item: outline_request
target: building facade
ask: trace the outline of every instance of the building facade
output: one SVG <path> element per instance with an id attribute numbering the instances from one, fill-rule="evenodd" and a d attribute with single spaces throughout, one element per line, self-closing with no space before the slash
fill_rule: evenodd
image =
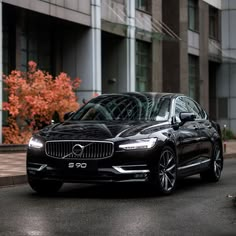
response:
<path id="1" fill-rule="evenodd" d="M 62 71 L 67 72 L 72 78 L 78 77 L 83 81 L 78 91 L 79 100 L 92 98 L 93 94 L 132 91 L 152 91 L 179 92 L 191 96 L 203 105 L 213 119 L 219 120 L 221 124 L 227 123 L 228 127 L 236 132 L 236 113 L 233 109 L 235 98 L 233 86 L 234 82 L 234 70 L 232 58 L 234 54 L 234 35 L 233 30 L 234 14 L 236 10 L 231 11 L 235 6 L 231 0 L 101 0 L 0 0 L 1 27 L 2 37 L 0 44 L 1 57 L 0 66 L 4 74 L 8 74 L 11 70 L 16 69 L 26 70 L 28 60 L 34 60 L 40 68 L 46 70 L 55 75 Z M 4 124 L 6 114 L 2 110 L 0 119 Z M 2 99 L 7 99 L 3 92 Z M 227 80 L 228 88 L 224 87 Z M 222 23 L 228 27 L 221 27 Z"/>
<path id="2" fill-rule="evenodd" d="M 217 83 L 216 91 L 218 102 L 218 110 L 217 118 L 221 126 L 225 125 L 236 134 L 236 24 L 236 1 L 230 0 L 222 0 L 222 10 L 221 12 L 222 30 L 221 38 L 222 42 L 222 62 L 219 68 L 216 79 L 217 79 Z"/>

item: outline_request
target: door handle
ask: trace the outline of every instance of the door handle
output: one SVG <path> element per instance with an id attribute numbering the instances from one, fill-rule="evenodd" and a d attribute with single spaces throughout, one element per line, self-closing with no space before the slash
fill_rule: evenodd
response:
<path id="1" fill-rule="evenodd" d="M 193 126 L 194 130 L 199 130 L 199 127 L 197 126 Z"/>

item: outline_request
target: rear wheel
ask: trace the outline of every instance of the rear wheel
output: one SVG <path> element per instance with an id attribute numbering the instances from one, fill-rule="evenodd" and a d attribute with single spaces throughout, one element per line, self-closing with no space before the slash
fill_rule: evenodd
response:
<path id="1" fill-rule="evenodd" d="M 63 183 L 59 181 L 43 180 L 36 180 L 30 179 L 28 180 L 29 184 L 33 190 L 40 194 L 46 194 L 44 195 L 51 194 L 58 192 L 61 187 L 62 187 Z"/>
<path id="2" fill-rule="evenodd" d="M 219 143 L 216 143 L 214 146 L 213 155 L 210 167 L 210 169 L 206 171 L 201 173 L 200 175 L 203 180 L 215 182 L 219 181 L 223 167 L 223 159 L 222 150 Z"/>
<path id="3" fill-rule="evenodd" d="M 159 192 L 166 195 L 172 193 L 176 187 L 177 171 L 176 156 L 172 148 L 168 147 L 164 147 L 161 153 L 160 157 L 158 161 L 156 170 L 155 171 L 155 182 L 158 188 Z"/>

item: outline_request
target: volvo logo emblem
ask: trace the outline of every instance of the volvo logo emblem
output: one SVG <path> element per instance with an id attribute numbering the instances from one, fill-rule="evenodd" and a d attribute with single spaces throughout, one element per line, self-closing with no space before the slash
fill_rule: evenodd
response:
<path id="1" fill-rule="evenodd" d="M 83 151 L 84 147 L 84 146 L 79 145 L 81 144 L 77 144 L 75 145 L 74 145 L 72 149 L 72 153 L 76 156 L 82 156 Z"/>

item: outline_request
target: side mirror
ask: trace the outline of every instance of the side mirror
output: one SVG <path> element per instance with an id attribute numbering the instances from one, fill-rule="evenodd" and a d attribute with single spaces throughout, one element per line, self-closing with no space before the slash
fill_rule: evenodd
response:
<path id="1" fill-rule="evenodd" d="M 63 119 L 64 117 L 64 121 L 69 119 L 74 113 L 75 112 L 69 112 L 65 113 Z"/>
<path id="2" fill-rule="evenodd" d="M 181 112 L 179 115 L 179 117 L 181 121 L 182 125 L 183 124 L 186 122 L 190 121 L 194 121 L 196 119 L 196 115 L 193 113 L 185 112 Z"/>

